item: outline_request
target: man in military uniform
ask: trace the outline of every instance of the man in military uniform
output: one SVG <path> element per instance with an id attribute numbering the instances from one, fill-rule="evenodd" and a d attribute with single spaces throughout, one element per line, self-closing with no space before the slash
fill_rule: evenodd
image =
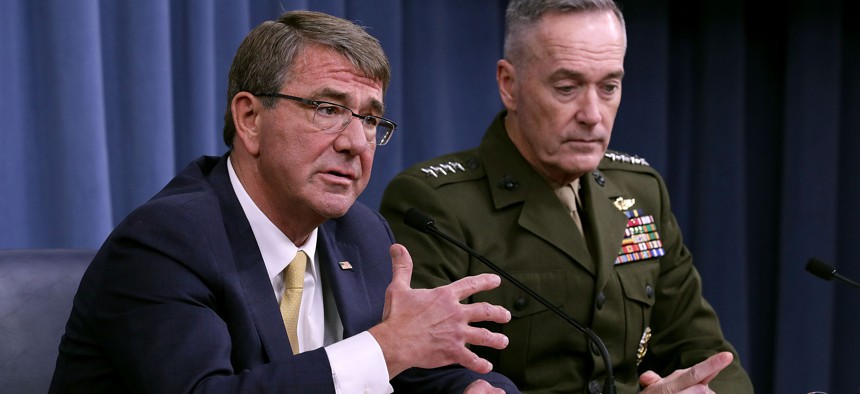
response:
<path id="1" fill-rule="evenodd" d="M 494 119 L 479 147 L 419 164 L 398 175 L 386 189 L 381 208 L 398 240 L 411 251 L 415 264 L 413 283 L 416 287 L 435 287 L 462 277 L 489 271 L 481 262 L 450 244 L 404 225 L 405 211 L 414 207 L 432 216 L 439 230 L 460 239 L 601 337 L 609 353 L 619 393 L 676 392 L 692 387 L 704 392 L 752 393 L 752 385 L 733 348 L 723 337 L 716 314 L 701 295 L 701 279 L 682 240 L 662 178 L 644 159 L 606 150 L 620 100 L 626 39 L 622 14 L 611 0 L 511 0 L 507 11 L 505 53 L 497 68 L 498 89 L 506 109 Z M 512 380 L 525 393 L 601 392 L 607 372 L 599 347 L 517 287 L 506 282 L 495 291 L 471 296 L 470 302 L 486 301 L 506 307 L 513 315 L 511 323 L 484 325 L 509 337 L 510 343 L 506 350 L 475 350 L 494 364 L 494 371 Z M 441 370 L 412 370 L 400 378 L 426 382 L 429 390 L 456 386 L 449 381 L 477 378 L 453 368 Z"/>

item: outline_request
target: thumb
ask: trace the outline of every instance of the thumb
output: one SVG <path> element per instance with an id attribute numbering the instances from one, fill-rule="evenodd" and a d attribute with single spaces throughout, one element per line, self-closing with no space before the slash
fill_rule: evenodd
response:
<path id="1" fill-rule="evenodd" d="M 639 382 L 642 387 L 647 387 L 654 384 L 658 382 L 662 379 L 661 376 L 654 372 L 650 370 L 640 375 Z"/>
<path id="2" fill-rule="evenodd" d="M 413 263 L 410 255 L 407 249 L 402 245 L 394 243 L 390 248 L 390 253 L 392 260 L 392 278 L 391 285 L 396 287 L 411 288 L 411 279 L 413 268 Z"/>

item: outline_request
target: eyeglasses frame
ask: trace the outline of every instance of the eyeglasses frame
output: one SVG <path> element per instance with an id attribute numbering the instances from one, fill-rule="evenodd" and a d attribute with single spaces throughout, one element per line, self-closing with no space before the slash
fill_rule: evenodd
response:
<path id="1" fill-rule="evenodd" d="M 304 104 L 310 106 L 318 107 L 321 105 L 327 105 L 342 108 L 349 112 L 353 117 L 361 119 L 363 121 L 368 118 L 374 119 L 378 120 L 378 125 L 384 122 L 391 124 L 390 130 L 381 137 L 375 138 L 380 142 L 372 141 L 367 141 L 380 146 L 386 145 L 390 140 L 398 125 L 389 119 L 383 117 L 371 115 L 363 115 L 357 114 L 349 108 L 343 105 L 322 100 L 312 100 L 300 97 L 278 93 L 250 93 L 258 97 L 269 97 L 286 99 Z M 349 122 L 345 122 L 336 132 L 342 132 L 348 126 Z M 314 112 L 314 117 L 317 115 Z"/>

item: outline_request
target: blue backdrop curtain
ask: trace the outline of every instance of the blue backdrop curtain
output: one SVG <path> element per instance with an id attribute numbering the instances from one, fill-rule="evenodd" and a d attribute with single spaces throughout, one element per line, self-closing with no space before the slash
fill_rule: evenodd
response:
<path id="1" fill-rule="evenodd" d="M 853 245 L 860 245 L 860 210 L 853 205 L 860 191 L 855 154 L 860 142 L 860 6 L 857 1 L 744 1 L 624 0 L 629 39 L 623 101 L 610 147 L 646 157 L 665 177 L 673 197 L 673 205 L 705 283 L 705 294 L 718 310 L 725 333 L 735 343 L 759 393 L 798 393 L 817 389 L 840 394 L 860 389 L 860 291 L 819 280 L 802 271 L 810 255 L 835 263 L 846 276 L 860 278 L 860 266 Z M 194 157 L 226 151 L 220 137 L 228 71 L 236 47 L 252 27 L 289 9 L 314 9 L 357 21 L 382 41 L 393 65 L 393 81 L 386 98 L 389 116 L 401 125 L 391 144 L 378 149 L 371 184 L 360 200 L 376 208 L 386 182 L 409 164 L 477 144 L 492 116 L 501 108 L 495 83 L 495 61 L 501 56 L 504 0 L 169 1 L 0 0 L 0 115 L 3 139 L 0 145 L 0 248 L 96 247 L 129 211 L 149 198 Z"/>

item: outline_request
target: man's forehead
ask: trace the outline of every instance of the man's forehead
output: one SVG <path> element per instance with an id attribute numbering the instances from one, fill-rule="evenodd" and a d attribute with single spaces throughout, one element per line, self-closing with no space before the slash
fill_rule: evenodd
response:
<path id="1" fill-rule="evenodd" d="M 576 69 L 575 65 L 587 66 L 589 68 L 599 67 L 613 70 L 606 71 L 613 73 L 623 72 L 623 63 L 626 52 L 625 39 L 615 15 L 608 12 L 556 13 L 551 13 L 542 17 L 540 24 L 528 33 L 529 44 L 526 49 L 530 59 L 541 62 L 555 71 L 563 65 Z"/>
<path id="2" fill-rule="evenodd" d="M 568 12 L 563 13 L 551 12 L 544 14 L 535 25 L 527 33 L 531 40 L 542 41 L 560 41 L 567 42 L 571 45 L 579 44 L 584 45 L 606 45 L 619 46 L 626 49 L 626 34 L 618 18 L 612 11 L 600 11 Z"/>
<path id="3" fill-rule="evenodd" d="M 361 100 L 361 102 L 356 102 L 354 104 L 360 108 L 369 108 L 380 114 L 384 113 L 384 106 L 380 92 L 378 96 L 374 94 L 364 97 L 353 97 L 353 95 L 348 92 L 336 89 L 326 85 L 322 85 L 321 87 L 310 92 L 310 99 L 315 99 L 328 101 L 332 101 L 337 103 L 350 104 L 357 100 Z"/>
<path id="4" fill-rule="evenodd" d="M 366 75 L 346 57 L 331 49 L 318 46 L 304 49 L 290 70 L 291 78 L 285 82 L 285 89 L 301 89 L 305 94 L 313 95 L 312 99 L 321 99 L 341 102 L 356 101 L 354 104 L 362 106 L 368 105 L 382 109 L 382 82 Z"/>
<path id="5" fill-rule="evenodd" d="M 301 78 L 306 75 L 312 78 L 318 78 L 323 77 L 336 79 L 367 86 L 381 91 L 382 87 L 382 82 L 366 74 L 347 57 L 331 48 L 319 45 L 309 45 L 302 49 L 294 62 L 291 70 L 295 78 Z"/>
<path id="6" fill-rule="evenodd" d="M 602 80 L 613 79 L 621 80 L 624 76 L 624 72 L 623 67 L 612 68 L 604 70 L 600 75 L 591 75 L 585 71 L 580 69 L 572 69 L 564 67 L 561 67 L 554 70 L 549 76 L 548 80 L 560 80 L 564 79 L 581 80 L 586 80 L 592 77 L 596 77 Z"/>

